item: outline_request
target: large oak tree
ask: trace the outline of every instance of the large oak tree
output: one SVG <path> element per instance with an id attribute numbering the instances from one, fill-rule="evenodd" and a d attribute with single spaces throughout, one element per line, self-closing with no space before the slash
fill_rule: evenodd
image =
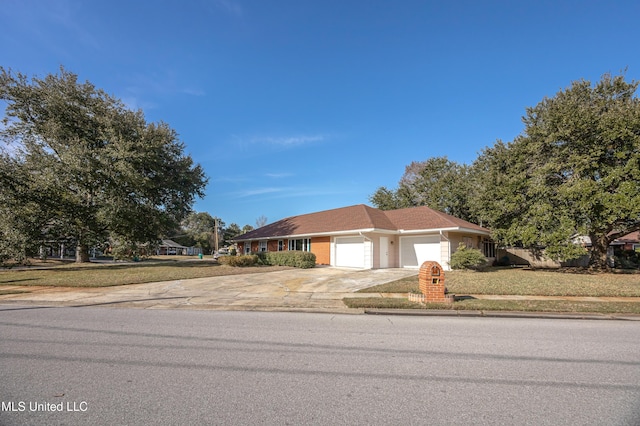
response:
<path id="1" fill-rule="evenodd" d="M 63 69 L 58 74 L 30 78 L 0 67 L 0 99 L 5 102 L 6 108 L 0 135 L 9 148 L 0 151 L 0 199 L 4 202 L 0 209 L 0 237 L 5 241 L 14 241 L 27 247 L 62 238 L 73 241 L 77 247 L 77 261 L 88 261 L 88 248 L 109 238 L 139 243 L 157 241 L 162 234 L 175 227 L 190 211 L 195 198 L 203 195 L 206 179 L 204 172 L 184 151 L 184 146 L 173 129 L 165 123 L 147 123 L 142 111 L 131 111 L 122 102 L 87 82 L 80 83 L 76 75 Z"/>
<path id="2" fill-rule="evenodd" d="M 474 165 L 483 175 L 483 189 L 478 204 L 481 216 L 487 219 L 497 238 L 505 244 L 521 244 L 528 248 L 545 247 L 547 255 L 560 260 L 573 258 L 587 251 L 575 243 L 578 236 L 589 236 L 592 245 L 590 263 L 595 268 L 607 268 L 607 248 L 614 239 L 640 229 L 640 101 L 635 94 L 639 82 L 626 82 L 623 76 L 607 75 L 594 85 L 584 80 L 573 82 L 570 87 L 526 110 L 524 133 L 508 144 L 500 142 L 484 151 Z"/>

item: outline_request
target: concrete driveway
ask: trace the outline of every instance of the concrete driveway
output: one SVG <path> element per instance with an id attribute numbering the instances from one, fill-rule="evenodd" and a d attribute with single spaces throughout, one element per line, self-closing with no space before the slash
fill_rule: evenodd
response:
<path id="1" fill-rule="evenodd" d="M 155 309 L 206 309 L 229 310 L 280 310 L 350 312 L 342 302 L 343 297 L 371 297 L 371 294 L 353 294 L 358 290 L 417 274 L 416 270 L 396 269 L 361 270 L 326 267 L 319 267 L 311 269 L 298 269 L 252 274 L 214 277 L 100 288 L 24 288 L 31 293 L 0 295 L 0 302 L 24 303 L 42 305 L 79 306 L 94 306 L 98 305 Z M 10 289 L 17 287 L 2 287 Z"/>

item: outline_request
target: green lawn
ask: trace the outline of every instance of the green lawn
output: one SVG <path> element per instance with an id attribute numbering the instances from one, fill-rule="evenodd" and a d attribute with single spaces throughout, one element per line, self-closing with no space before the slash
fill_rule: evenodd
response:
<path id="1" fill-rule="evenodd" d="M 601 296 L 624 297 L 640 297 L 640 273 L 631 274 L 617 273 L 598 274 L 585 272 L 561 270 L 531 270 L 515 268 L 492 268 L 485 272 L 459 271 L 449 271 L 445 273 L 445 284 L 449 292 L 457 295 L 468 294 L 527 295 L 562 296 Z M 398 293 L 419 292 L 417 275 L 390 283 L 362 290 L 359 292 Z"/>
<path id="2" fill-rule="evenodd" d="M 507 311 L 593 313 L 610 314 L 617 313 L 640 314 L 640 302 L 591 302 L 556 300 L 485 300 L 459 296 L 476 294 L 495 295 L 584 296 L 640 297 L 640 273 L 630 274 L 619 273 L 597 274 L 584 271 L 554 270 L 531 270 L 512 268 L 494 268 L 485 272 L 453 271 L 445 272 L 445 285 L 449 291 L 459 297 L 453 304 L 422 304 L 410 302 L 406 299 L 388 298 L 350 298 L 344 299 L 346 305 L 353 308 L 437 309 L 473 310 L 488 311 Z M 417 275 L 390 283 L 361 290 L 360 293 L 400 293 L 419 292 Z"/>
<path id="3" fill-rule="evenodd" d="M 225 275 L 253 273 L 286 269 L 285 267 L 267 266 L 237 268 L 221 265 L 210 259 L 199 260 L 195 258 L 187 260 L 175 258 L 161 260 L 155 259 L 133 264 L 112 263 L 108 264 L 91 263 L 87 264 L 63 263 L 55 261 L 35 265 L 31 268 L 21 269 L 7 269 L 0 271 L 0 285 L 83 287 L 101 287 L 196 278 L 200 278 Z M 37 269 L 45 265 L 48 269 Z"/>

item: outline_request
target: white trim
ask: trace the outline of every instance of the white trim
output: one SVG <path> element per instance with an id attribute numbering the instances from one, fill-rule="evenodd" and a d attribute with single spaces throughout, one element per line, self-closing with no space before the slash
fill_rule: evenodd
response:
<path id="1" fill-rule="evenodd" d="M 400 235 L 423 234 L 438 234 L 444 232 L 459 232 L 475 234 L 486 235 L 490 235 L 490 232 L 471 229 L 470 228 L 454 227 L 449 228 L 435 228 L 427 229 L 411 230 L 407 230 L 401 229 L 396 232 Z"/>
<path id="2" fill-rule="evenodd" d="M 304 237 L 302 238 L 292 238 L 288 239 L 288 251 L 292 251 L 296 250 L 296 241 L 301 240 L 301 251 L 311 252 L 311 238 L 309 237 Z"/>

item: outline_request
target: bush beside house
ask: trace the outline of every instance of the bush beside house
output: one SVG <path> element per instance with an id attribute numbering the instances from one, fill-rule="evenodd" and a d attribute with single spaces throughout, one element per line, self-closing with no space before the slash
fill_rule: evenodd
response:
<path id="1" fill-rule="evenodd" d="M 217 259 L 220 264 L 236 267 L 241 267 L 254 266 L 259 264 L 259 259 L 257 255 L 253 254 L 247 254 L 249 255 L 233 256 L 222 256 Z"/>
<path id="2" fill-rule="evenodd" d="M 469 248 L 463 243 L 460 243 L 458 249 L 451 256 L 450 267 L 453 269 L 471 269 L 476 270 L 481 268 L 486 265 L 487 261 L 485 257 L 481 251 L 477 249 Z"/>
<path id="3" fill-rule="evenodd" d="M 257 254 L 266 265 L 288 266 L 306 269 L 315 267 L 316 261 L 316 256 L 314 253 L 302 251 L 283 251 L 279 252 L 264 252 Z"/>
<path id="4" fill-rule="evenodd" d="M 217 260 L 222 264 L 230 266 L 251 266 L 260 265 L 283 266 L 287 266 L 306 269 L 315 267 L 316 257 L 314 253 L 301 251 L 284 251 L 280 252 L 262 252 L 236 256 L 223 256 Z"/>

